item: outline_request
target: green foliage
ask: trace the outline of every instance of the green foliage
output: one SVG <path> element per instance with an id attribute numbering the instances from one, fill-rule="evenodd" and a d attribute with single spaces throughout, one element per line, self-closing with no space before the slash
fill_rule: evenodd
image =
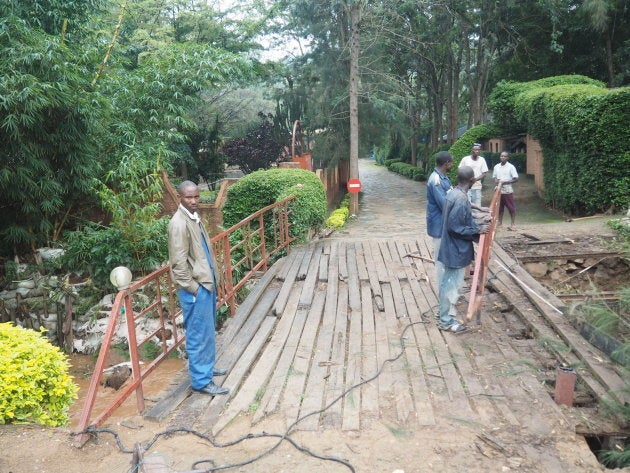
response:
<path id="1" fill-rule="evenodd" d="M 133 272 L 144 275 L 160 266 L 167 258 L 167 236 L 168 216 L 160 217 L 161 210 L 162 182 L 156 170 L 151 168 L 152 164 L 143 160 L 137 150 L 131 149 L 126 157 L 120 161 L 118 169 L 112 171 L 107 175 L 104 183 L 94 180 L 93 184 L 101 200 L 103 208 L 111 218 L 108 226 L 92 223 L 85 225 L 82 229 L 66 234 L 66 251 L 61 262 L 69 269 L 81 269 L 88 270 L 96 284 L 107 286 L 110 271 L 115 267 L 121 265 L 127 266 Z"/>
<path id="2" fill-rule="evenodd" d="M 277 168 L 273 169 L 256 171 L 242 178 L 228 189 L 227 200 L 223 210 L 223 222 L 227 229 L 253 213 L 290 195 L 296 194 L 296 199 L 292 206 L 292 211 L 289 216 L 291 227 L 291 234 L 300 237 L 306 237 L 305 232 L 322 224 L 326 216 L 326 197 L 323 185 L 313 172 L 300 169 L 290 169 Z"/>
<path id="3" fill-rule="evenodd" d="M 39 30 L 31 29 L 26 21 L 9 14 L 0 18 L 0 127 L 0 205 L 3 217 L 0 223 L 0 248 L 9 253 L 47 243 L 53 240 L 64 220 L 64 216 L 80 202 L 87 203 L 85 197 L 89 192 L 90 180 L 99 170 L 97 138 L 102 121 L 103 99 L 92 90 L 79 54 L 67 44 L 62 44 L 59 37 L 52 37 Z"/>
<path id="4" fill-rule="evenodd" d="M 389 162 L 391 163 L 386 167 L 391 171 L 416 181 L 424 181 L 427 177 L 422 169 L 416 166 L 407 163 L 397 162 Z"/>
<path id="5" fill-rule="evenodd" d="M 497 128 L 497 134 L 515 134 L 522 133 L 526 128 L 527 124 L 520 119 L 517 112 L 516 105 L 517 98 L 521 93 L 536 89 L 552 87 L 559 85 L 577 85 L 581 84 L 592 85 L 596 87 L 602 87 L 606 86 L 602 82 L 580 75 L 564 75 L 549 77 L 529 82 L 500 81 L 494 88 L 489 96 L 488 105 L 488 109 L 493 115 L 493 122 Z"/>
<path id="6" fill-rule="evenodd" d="M 343 199 L 338 209 L 334 210 L 331 214 L 326 221 L 325 226 L 329 228 L 332 227 L 339 229 L 343 227 L 349 216 L 349 212 L 350 194 L 346 194 Z"/>
<path id="7" fill-rule="evenodd" d="M 65 425 L 68 421 L 68 410 L 78 390 L 68 373 L 69 364 L 66 357 L 59 349 L 48 342 L 41 334 L 34 331 L 14 326 L 9 323 L 2 323 L 0 327 L 0 424 L 14 423 L 18 424 L 32 422 L 49 426 Z"/>
<path id="8" fill-rule="evenodd" d="M 528 88 L 514 98 L 514 115 L 518 123 L 523 124 L 525 130 L 539 140 L 543 149 L 545 198 L 554 207 L 571 214 L 590 214 L 615 209 L 627 209 L 630 202 L 630 151 L 626 146 L 628 139 L 628 111 L 630 107 L 630 88 L 606 89 L 596 84 L 578 85 L 556 85 L 549 87 Z"/>

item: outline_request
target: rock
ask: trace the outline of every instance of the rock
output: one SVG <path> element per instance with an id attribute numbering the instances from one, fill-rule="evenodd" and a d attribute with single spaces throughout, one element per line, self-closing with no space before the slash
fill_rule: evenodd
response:
<path id="1" fill-rule="evenodd" d="M 60 257 L 64 254 L 64 249 L 55 248 L 43 247 L 36 250 L 44 261 L 53 260 Z"/>
<path id="2" fill-rule="evenodd" d="M 527 271 L 535 278 L 540 278 L 544 277 L 547 273 L 548 269 L 547 263 L 543 262 L 533 262 L 531 263 L 525 263 L 524 266 Z"/>
<path id="3" fill-rule="evenodd" d="M 31 279 L 27 280 L 21 281 L 17 284 L 18 289 L 33 289 L 37 286 L 36 285 L 35 281 Z"/>

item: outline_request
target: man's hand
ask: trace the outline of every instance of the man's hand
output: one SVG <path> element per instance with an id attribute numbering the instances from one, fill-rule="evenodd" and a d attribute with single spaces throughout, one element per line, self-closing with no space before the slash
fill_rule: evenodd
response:
<path id="1" fill-rule="evenodd" d="M 490 225 L 482 225 L 479 232 L 481 234 L 486 234 L 488 233 L 490 229 Z"/>

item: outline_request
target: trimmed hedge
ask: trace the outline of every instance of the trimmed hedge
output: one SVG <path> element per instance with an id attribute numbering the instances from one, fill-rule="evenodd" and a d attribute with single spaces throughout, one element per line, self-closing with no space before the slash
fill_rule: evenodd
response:
<path id="1" fill-rule="evenodd" d="M 390 161 L 387 165 L 388 170 L 396 173 L 415 181 L 423 181 L 427 179 L 427 177 L 422 169 L 416 166 L 410 164 L 397 161 Z"/>
<path id="2" fill-rule="evenodd" d="M 223 209 L 223 225 L 228 228 L 255 212 L 267 206 L 292 195 L 296 195 L 296 199 L 290 205 L 291 212 L 289 215 L 291 235 L 302 241 L 308 237 L 309 229 L 321 226 L 326 219 L 327 209 L 326 196 L 324 186 L 315 174 L 307 170 L 295 169 L 276 168 L 274 169 L 257 171 L 247 175 L 228 188 L 227 199 Z"/>
<path id="3" fill-rule="evenodd" d="M 585 76 L 577 75 L 564 75 L 544 78 L 529 82 L 500 81 L 491 92 L 488 102 L 488 108 L 493 117 L 493 122 L 497 128 L 497 135 L 516 134 L 521 133 L 527 130 L 527 123 L 522 121 L 518 114 L 516 100 L 519 95 L 530 90 L 553 87 L 559 85 L 590 85 L 600 88 L 606 88 L 604 83 Z"/>
<path id="4" fill-rule="evenodd" d="M 339 208 L 332 212 L 326 221 L 326 228 L 335 227 L 337 230 L 343 227 L 349 216 L 349 207 L 350 195 L 349 193 L 344 196 Z"/>
<path id="5" fill-rule="evenodd" d="M 3 322 L 0 326 L 0 424 L 9 424 L 36 423 L 49 426 L 65 425 L 68 421 L 68 409 L 77 395 L 78 390 L 68 373 L 69 365 L 66 356 L 40 333 Z"/>
<path id="6" fill-rule="evenodd" d="M 630 129 L 628 125 L 630 121 L 630 87 L 609 90 L 592 85 L 558 85 L 553 87 L 526 90 L 515 98 L 515 115 L 518 121 L 525 124 L 526 130 L 540 142 L 544 156 L 544 172 L 545 200 L 554 207 L 575 215 L 591 214 L 611 210 L 627 209 L 630 204 Z"/>

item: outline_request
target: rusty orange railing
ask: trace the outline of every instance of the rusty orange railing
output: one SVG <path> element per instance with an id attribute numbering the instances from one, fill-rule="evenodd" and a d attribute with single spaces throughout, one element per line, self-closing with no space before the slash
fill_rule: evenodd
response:
<path id="1" fill-rule="evenodd" d="M 171 278 L 169 266 L 165 266 L 140 279 L 118 293 L 110 313 L 108 325 L 85 399 L 78 426 L 78 444 L 83 445 L 88 439 L 87 428 L 100 426 L 135 390 L 138 413 L 144 411 L 144 401 L 142 381 L 165 359 L 185 341 L 185 333 L 178 320 L 182 313 L 176 298 L 176 288 Z M 217 294 L 217 308 L 225 304 L 229 306 L 231 315 L 235 313 L 237 304 L 236 295 L 239 289 L 259 271 L 267 271 L 270 259 L 284 250 L 288 252 L 290 243 L 295 239 L 289 235 L 289 204 L 294 195 L 260 210 L 212 238 L 213 248 L 223 275 Z M 116 331 L 124 320 L 125 324 L 132 372 L 131 382 L 125 384 L 110 403 L 95 417 L 91 417 L 98 390 Z M 146 367 L 141 363 L 140 352 L 143 345 L 156 339 L 160 341 L 161 352 Z M 137 340 L 137 327 L 150 320 L 154 321 L 153 328 L 141 340 Z M 143 299 L 134 296 L 141 289 L 155 299 L 145 307 L 141 306 Z"/>
<path id="2" fill-rule="evenodd" d="M 481 305 L 484 293 L 490 255 L 496 227 L 502 184 L 498 184 L 491 201 L 490 206 L 491 218 L 490 227 L 488 233 L 480 235 L 471 284 L 471 288 L 466 318 L 470 322 L 475 316 L 479 323 L 481 311 Z"/>

